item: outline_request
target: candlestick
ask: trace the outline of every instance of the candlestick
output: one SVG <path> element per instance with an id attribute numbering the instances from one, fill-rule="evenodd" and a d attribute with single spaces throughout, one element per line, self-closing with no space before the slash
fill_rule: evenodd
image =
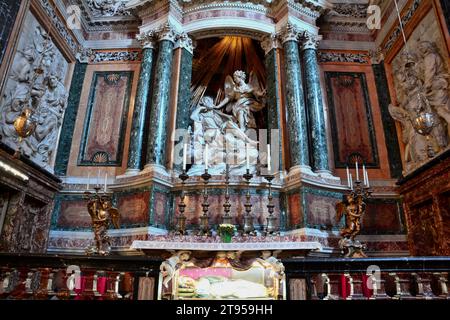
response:
<path id="1" fill-rule="evenodd" d="M 244 234 L 256 236 L 256 234 L 254 226 L 254 217 L 251 213 L 252 209 L 251 197 L 250 188 L 250 181 L 253 177 L 253 175 L 251 174 L 249 169 L 247 169 L 245 174 L 243 176 L 246 181 L 247 185 L 246 202 L 244 205 L 246 213 L 245 212 L 244 219 L 244 226 L 243 228 Z"/>
<path id="2" fill-rule="evenodd" d="M 87 189 L 88 191 L 90 188 L 90 172 L 88 172 L 88 176 Z"/>
<path id="3" fill-rule="evenodd" d="M 184 235 L 186 232 L 186 217 L 184 214 L 186 207 L 185 200 L 186 196 L 185 189 L 185 181 L 189 179 L 189 175 L 187 174 L 185 170 L 183 170 L 179 177 L 181 179 L 182 183 L 182 187 L 179 206 L 179 213 L 177 221 L 176 234 L 180 235 Z"/>
<path id="4" fill-rule="evenodd" d="M 265 229 L 265 234 L 268 235 L 273 235 L 278 234 L 276 223 L 277 219 L 273 214 L 275 206 L 273 203 L 272 184 L 272 180 L 274 179 L 274 175 L 267 175 L 263 177 L 268 181 L 268 202 L 267 206 L 269 214 L 267 218 L 267 225 Z"/>
<path id="5" fill-rule="evenodd" d="M 267 154 L 268 170 L 269 175 L 271 172 L 271 149 L 270 144 L 268 144 L 267 150 Z"/>
<path id="6" fill-rule="evenodd" d="M 353 191 L 353 184 L 352 175 L 350 172 L 350 187 Z"/>
<path id="7" fill-rule="evenodd" d="M 187 161 L 187 143 L 184 144 L 183 157 L 183 170 L 186 171 Z"/>
<path id="8" fill-rule="evenodd" d="M 346 169 L 347 179 L 348 187 L 351 188 L 350 179 L 349 167 L 347 165 Z"/>
<path id="9" fill-rule="evenodd" d="M 356 181 L 359 181 L 359 168 L 358 161 L 356 161 Z"/>
<path id="10" fill-rule="evenodd" d="M 202 205 L 203 209 L 203 214 L 200 218 L 200 226 L 199 235 L 204 235 L 208 236 L 210 235 L 209 222 L 209 214 L 208 214 L 210 203 L 209 205 L 208 198 L 208 184 L 209 178 L 210 180 L 212 176 L 208 173 L 208 169 L 205 169 L 205 173 L 201 176 L 204 181 L 203 201 Z"/>

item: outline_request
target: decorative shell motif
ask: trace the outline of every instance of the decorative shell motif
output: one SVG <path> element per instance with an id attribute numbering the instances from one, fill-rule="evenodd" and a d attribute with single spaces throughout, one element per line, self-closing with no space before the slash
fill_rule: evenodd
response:
<path id="1" fill-rule="evenodd" d="M 98 152 L 93 156 L 92 161 L 94 163 L 101 164 L 108 163 L 109 161 L 109 155 L 105 152 Z"/>
<path id="2" fill-rule="evenodd" d="M 105 75 L 105 81 L 110 85 L 118 85 L 116 84 L 120 81 L 121 75 L 116 73 L 112 73 L 114 74 L 109 74 Z"/>

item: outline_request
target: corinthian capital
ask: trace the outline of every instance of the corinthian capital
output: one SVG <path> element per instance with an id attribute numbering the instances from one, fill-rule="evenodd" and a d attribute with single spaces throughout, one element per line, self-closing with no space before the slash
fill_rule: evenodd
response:
<path id="1" fill-rule="evenodd" d="M 136 38 L 144 49 L 154 49 L 155 47 L 156 38 L 155 35 L 154 31 L 150 31 L 145 33 L 137 35 Z"/>
<path id="2" fill-rule="evenodd" d="M 305 32 L 302 37 L 302 42 L 301 46 L 302 50 L 311 49 L 317 50 L 320 40 L 322 40 L 322 36 L 318 35 L 315 35 L 308 32 Z"/>
<path id="3" fill-rule="evenodd" d="M 186 33 L 185 32 L 178 34 L 176 37 L 177 42 L 176 43 L 176 47 L 183 48 L 190 52 L 192 54 L 195 47 L 195 45 L 193 39 Z"/>
<path id="4" fill-rule="evenodd" d="M 280 42 L 277 35 L 274 33 L 271 34 L 266 36 L 262 39 L 262 40 L 260 44 L 263 49 L 264 50 L 266 55 L 273 49 L 281 48 L 280 47 Z"/>
<path id="5" fill-rule="evenodd" d="M 167 40 L 172 42 L 175 43 L 176 41 L 177 34 L 174 28 L 168 23 L 167 23 L 158 28 L 156 32 L 158 36 L 158 41 Z"/>
<path id="6" fill-rule="evenodd" d="M 284 43 L 288 41 L 294 41 L 298 42 L 300 37 L 302 36 L 303 32 L 294 25 L 288 22 L 282 29 L 279 34 L 281 40 L 283 44 Z"/>

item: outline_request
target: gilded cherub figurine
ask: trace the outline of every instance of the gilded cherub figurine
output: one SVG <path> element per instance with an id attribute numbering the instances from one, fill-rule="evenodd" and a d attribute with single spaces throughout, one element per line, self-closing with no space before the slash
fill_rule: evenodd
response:
<path id="1" fill-rule="evenodd" d="M 336 208 L 336 218 L 338 223 L 345 214 L 345 227 L 341 230 L 340 234 L 343 238 L 340 240 L 339 244 L 343 252 L 348 251 L 345 257 L 363 257 L 367 256 L 362 251 L 363 247 L 361 243 L 354 238 L 359 234 L 361 227 L 361 219 L 365 212 L 365 208 L 366 206 L 361 196 L 352 194 L 344 195 L 342 202 L 337 203 Z"/>
<path id="2" fill-rule="evenodd" d="M 109 236 L 107 236 L 107 231 L 109 226 L 110 220 L 115 228 L 120 228 L 120 215 L 118 209 L 114 208 L 110 200 L 106 197 L 97 196 L 89 200 L 88 205 L 88 211 L 91 217 L 93 230 L 94 231 L 95 247 L 92 247 L 87 250 L 87 254 L 91 254 L 108 255 L 110 251 L 111 242 Z"/>

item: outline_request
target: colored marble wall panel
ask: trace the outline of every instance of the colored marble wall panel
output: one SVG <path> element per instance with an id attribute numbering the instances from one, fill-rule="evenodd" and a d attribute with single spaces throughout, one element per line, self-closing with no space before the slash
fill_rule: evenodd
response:
<path id="1" fill-rule="evenodd" d="M 146 192 L 131 194 L 119 195 L 117 202 L 117 206 L 119 210 L 121 218 L 121 226 L 134 226 L 147 225 L 149 218 L 149 202 L 150 194 L 147 190 Z"/>
<path id="2" fill-rule="evenodd" d="M 366 77 L 364 73 L 348 72 L 325 72 L 326 84 L 327 88 L 328 104 L 331 114 L 331 125 L 335 159 L 335 167 L 341 168 L 346 166 L 350 156 L 357 154 L 361 155 L 365 161 L 368 167 L 379 167 L 379 162 L 369 97 L 367 88 Z"/>
<path id="3" fill-rule="evenodd" d="M 307 203 L 307 222 L 309 226 L 313 226 L 321 228 L 325 228 L 329 229 L 337 225 L 336 218 L 336 212 L 335 208 L 336 204 L 339 200 L 334 198 L 326 197 L 310 193 L 305 193 L 305 199 Z"/>
<path id="4" fill-rule="evenodd" d="M 293 228 L 297 228 L 302 226 L 304 222 L 303 215 L 302 203 L 300 194 L 299 193 L 295 193 L 288 196 L 289 209 L 290 225 Z"/>
<path id="5" fill-rule="evenodd" d="M 121 166 L 122 162 L 124 138 L 125 133 L 133 72 L 113 72 L 95 72 L 94 76 L 85 123 L 84 136 L 82 140 L 79 163 L 81 165 L 110 165 Z"/>
<path id="6" fill-rule="evenodd" d="M 0 1 L 0 21 L 3 21 L 0 25 L 0 63 L 2 62 L 7 46 L 9 42 L 9 38 L 12 32 L 14 25 L 21 3 L 21 1 L 13 0 Z"/>
<path id="7" fill-rule="evenodd" d="M 362 219 L 362 234 L 399 234 L 403 233 L 403 229 L 401 217 L 402 213 L 400 209 L 399 204 L 395 201 L 390 201 L 383 203 L 381 200 L 376 203 L 368 203 L 366 213 Z"/>
<path id="8" fill-rule="evenodd" d="M 60 209 L 59 214 L 57 218 L 57 223 L 56 225 L 57 229 L 89 229 L 91 226 L 91 218 L 87 210 L 87 206 L 86 201 L 82 200 L 68 200 L 66 201 L 61 201 Z"/>

